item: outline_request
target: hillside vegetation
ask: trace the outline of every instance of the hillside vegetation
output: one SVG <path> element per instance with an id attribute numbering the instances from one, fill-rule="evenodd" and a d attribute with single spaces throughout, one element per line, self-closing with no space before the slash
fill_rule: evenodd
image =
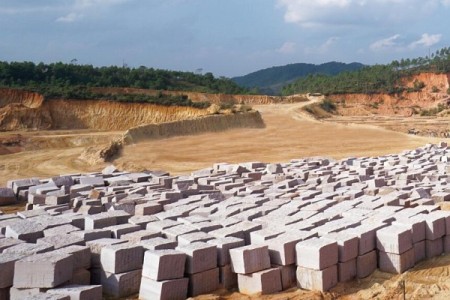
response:
<path id="1" fill-rule="evenodd" d="M 348 64 L 337 62 L 331 62 L 318 65 L 303 63 L 299 63 L 273 67 L 257 71 L 244 76 L 231 78 L 233 81 L 244 87 L 258 90 L 260 92 L 270 94 L 279 94 L 283 86 L 297 79 L 313 74 L 335 75 L 345 71 L 351 71 L 358 70 L 364 67 L 364 65 L 357 63 L 352 63 Z"/>
<path id="2" fill-rule="evenodd" d="M 288 95 L 312 92 L 326 94 L 337 94 L 358 93 L 369 94 L 378 93 L 395 94 L 405 92 L 416 92 L 424 88 L 424 83 L 419 81 L 415 82 L 413 86 L 406 86 L 403 79 L 423 72 L 442 73 L 450 73 L 450 46 L 437 51 L 430 56 L 411 59 L 402 59 L 386 65 L 380 65 L 368 66 L 356 71 L 348 72 L 344 72 L 333 76 L 321 74 L 310 75 L 305 78 L 300 79 L 282 88 L 282 95 Z"/>
<path id="3" fill-rule="evenodd" d="M 89 88 L 96 87 L 125 87 L 147 89 L 182 91 L 191 91 L 207 93 L 248 94 L 248 90 L 239 86 L 229 79 L 223 77 L 215 78 L 211 72 L 203 75 L 186 72 L 159 70 L 142 66 L 138 68 L 119 67 L 115 66 L 105 67 L 95 67 L 91 65 L 82 65 L 58 63 L 46 64 L 42 63 L 36 64 L 32 62 L 0 62 L 0 87 L 16 88 L 40 93 L 47 99 L 106 99 L 120 101 L 145 102 L 163 105 L 178 105 L 198 107 L 202 108 L 208 105 L 207 103 L 194 103 L 184 96 L 169 96 L 161 94 L 156 96 L 140 95 L 129 95 L 117 96 L 92 92 Z"/>

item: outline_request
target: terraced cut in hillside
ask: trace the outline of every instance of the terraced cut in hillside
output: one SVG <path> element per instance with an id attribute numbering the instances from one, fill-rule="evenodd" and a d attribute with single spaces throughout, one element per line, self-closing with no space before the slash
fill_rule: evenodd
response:
<path id="1" fill-rule="evenodd" d="M 220 163 L 182 176 L 173 176 L 163 171 L 132 172 L 120 171 L 111 164 L 100 172 L 56 176 L 48 179 L 33 178 L 8 181 L 6 188 L 0 188 L 0 206 L 27 200 L 27 211 L 0 215 L 0 264 L 1 268 L 0 295 L 14 299 L 55 295 L 59 297 L 80 297 L 84 299 L 120 298 L 159 299 L 184 299 L 188 297 L 234 299 L 248 297 L 279 299 L 288 296 L 292 299 L 325 298 L 391 299 L 402 296 L 412 299 L 449 296 L 446 275 L 436 281 L 435 265 L 442 261 L 442 268 L 448 271 L 448 256 L 441 256 L 450 252 L 450 211 L 443 210 L 450 199 L 450 149 L 444 141 L 395 154 L 372 157 L 353 157 L 335 160 L 320 157 L 297 159 L 284 163 L 251 162 L 235 164 Z"/>

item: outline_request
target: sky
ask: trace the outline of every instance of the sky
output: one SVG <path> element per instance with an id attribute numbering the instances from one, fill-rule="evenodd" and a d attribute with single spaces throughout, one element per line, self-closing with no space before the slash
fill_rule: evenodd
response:
<path id="1" fill-rule="evenodd" d="M 130 67 L 144 66 L 162 69 L 196 72 L 211 72 L 216 76 L 240 76 L 265 68 L 293 63 L 358 62 L 366 64 L 388 63 L 396 59 L 424 56 L 441 48 L 450 46 L 450 0 L 0 0 L 0 61 L 32 61 L 36 63 L 69 62 L 99 66 L 121 65 L 126 64 Z"/>

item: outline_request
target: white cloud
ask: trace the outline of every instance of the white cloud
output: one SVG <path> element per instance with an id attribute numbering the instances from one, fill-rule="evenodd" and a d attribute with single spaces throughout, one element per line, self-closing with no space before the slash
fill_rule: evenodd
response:
<path id="1" fill-rule="evenodd" d="M 441 6 L 450 6 L 450 0 L 349 0 L 277 0 L 277 6 L 285 10 L 284 19 L 286 23 L 295 23 L 305 27 L 309 27 L 318 26 L 326 24 L 341 25 L 356 25 L 376 23 L 381 24 L 391 21 L 401 22 L 405 19 L 413 19 L 417 17 L 434 11 Z"/>
<path id="2" fill-rule="evenodd" d="M 290 54 L 295 53 L 295 49 L 296 45 L 294 42 L 286 42 L 276 51 L 282 54 Z"/>
<path id="3" fill-rule="evenodd" d="M 400 35 L 398 34 L 396 34 L 392 36 L 387 38 L 381 39 L 375 42 L 370 45 L 370 49 L 374 51 L 379 51 L 389 49 L 391 49 L 395 47 L 399 47 L 401 46 L 398 42 Z"/>
<path id="4" fill-rule="evenodd" d="M 56 19 L 56 22 L 69 23 L 70 23 L 74 22 L 83 18 L 83 16 L 82 14 L 78 14 L 74 12 L 72 12 L 64 16 L 60 17 Z"/>
<path id="5" fill-rule="evenodd" d="M 430 47 L 440 42 L 442 37 L 442 34 L 432 34 L 424 33 L 419 40 L 412 42 L 409 46 L 410 48 L 414 48 L 422 46 L 423 47 Z M 449 2 L 450 2 L 450 1 L 446 1 Z"/>

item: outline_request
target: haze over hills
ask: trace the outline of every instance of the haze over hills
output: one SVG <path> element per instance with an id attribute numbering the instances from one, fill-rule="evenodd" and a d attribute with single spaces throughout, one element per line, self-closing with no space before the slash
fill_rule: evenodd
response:
<path id="1" fill-rule="evenodd" d="M 363 64 L 354 62 L 349 64 L 337 62 L 330 62 L 318 65 L 306 63 L 300 63 L 290 64 L 283 66 L 276 66 L 269 68 L 256 71 L 246 75 L 232 78 L 234 82 L 244 87 L 251 88 L 257 88 L 261 93 L 268 94 L 279 94 L 283 86 L 288 84 L 300 78 L 305 77 L 311 74 L 315 74 L 336 75 L 342 72 L 359 70 L 365 66 Z"/>

